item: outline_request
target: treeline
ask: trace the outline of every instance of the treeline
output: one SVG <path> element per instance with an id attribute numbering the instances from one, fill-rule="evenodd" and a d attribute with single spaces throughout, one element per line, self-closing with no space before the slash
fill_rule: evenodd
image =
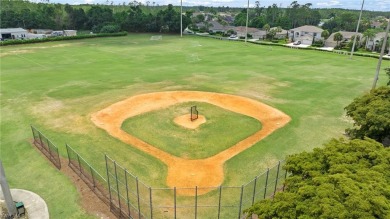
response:
<path id="1" fill-rule="evenodd" d="M 346 31 L 355 31 L 357 24 L 360 11 L 355 10 L 337 9 L 313 9 L 311 3 L 307 3 L 302 5 L 295 1 L 294 1 L 286 8 L 277 7 L 277 3 L 267 7 L 261 7 L 259 1 L 256 1 L 254 9 L 249 10 L 249 27 L 262 28 L 267 24 L 272 27 L 276 27 L 278 26 L 284 29 L 290 29 L 305 25 L 312 25 L 317 26 L 321 21 L 323 24 L 322 28 L 327 30 L 331 33 L 336 32 L 341 30 Z M 379 16 L 388 17 L 390 16 L 390 12 L 384 12 L 364 11 L 359 29 L 363 32 L 371 27 L 371 21 Z M 246 9 L 242 9 L 240 13 L 235 17 L 234 26 L 245 26 L 246 22 L 247 13 Z"/>
<path id="2" fill-rule="evenodd" d="M 169 32 L 176 33 L 180 32 L 180 7 L 171 5 L 163 6 L 148 1 L 144 4 L 136 1 L 114 5 L 113 1 L 108 1 L 103 5 L 70 5 L 55 4 L 47 2 L 35 3 L 24 0 L 0 0 L 0 28 L 21 27 L 27 29 L 53 29 L 57 30 L 64 29 L 89 30 L 96 33 L 103 32 L 115 32 L 119 31 L 140 32 Z M 331 33 L 341 30 L 350 31 L 354 31 L 356 27 L 359 14 L 358 10 L 334 9 L 313 9 L 311 3 L 301 4 L 294 0 L 287 8 L 282 8 L 275 4 L 267 7 L 261 6 L 259 1 L 255 1 L 255 7 L 249 10 L 249 27 L 262 28 L 266 25 L 273 27 L 280 27 L 284 29 L 289 29 L 304 25 L 318 25 L 322 20 L 323 28 Z M 183 28 L 195 23 L 196 19 L 191 19 L 193 13 L 201 11 L 208 14 L 207 18 L 211 19 L 216 17 L 221 24 L 226 25 L 245 26 L 247 10 L 240 8 L 195 6 L 197 7 L 184 7 Z M 364 11 L 360 29 L 364 31 L 370 27 L 370 23 L 375 17 L 382 16 L 390 16 L 390 12 L 384 12 Z M 218 14 L 223 12 L 234 16 L 234 21 L 230 23 Z"/>
<path id="3" fill-rule="evenodd" d="M 139 32 L 167 32 L 176 33 L 180 32 L 180 12 L 171 5 L 166 7 L 162 7 L 154 13 L 145 13 L 142 9 L 142 4 L 135 4 L 127 5 L 125 10 L 113 10 L 113 6 L 101 5 L 93 5 L 89 7 L 65 5 L 59 4 L 35 3 L 20 1 L 1 1 L 1 11 L 0 28 L 21 27 L 27 29 L 65 29 L 90 30 L 96 33 L 111 33 L 120 31 Z M 187 26 L 191 23 L 190 15 L 183 17 L 183 27 Z"/>

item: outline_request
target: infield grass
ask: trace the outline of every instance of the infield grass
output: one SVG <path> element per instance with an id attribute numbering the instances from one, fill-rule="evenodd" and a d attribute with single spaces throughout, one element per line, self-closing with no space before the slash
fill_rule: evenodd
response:
<path id="1" fill-rule="evenodd" d="M 1 53 L 1 149 L 0 153 L 11 188 L 25 188 L 37 193 L 48 202 L 51 218 L 92 218 L 79 206 L 80 198 L 75 188 L 68 179 L 53 168 L 43 156 L 30 145 L 31 133 L 29 124 L 33 124 L 58 146 L 62 156 L 66 156 L 64 142 L 68 143 L 104 175 L 104 154 L 108 154 L 142 181 L 153 187 L 166 187 L 167 168 L 162 162 L 110 136 L 104 131 L 94 126 L 90 119 L 90 115 L 116 102 L 138 94 L 160 91 L 183 90 L 193 90 L 225 93 L 243 96 L 266 103 L 290 116 L 293 120 L 284 127 L 228 161 L 224 167 L 225 179 L 223 185 L 242 185 L 289 154 L 311 150 L 333 137 L 341 137 L 346 127 L 351 126 L 351 121 L 345 117 L 344 107 L 356 97 L 370 90 L 375 71 L 377 59 L 356 57 L 351 60 L 344 56 L 330 53 L 264 46 L 189 36 L 182 38 L 175 36 L 163 36 L 163 41 L 149 41 L 151 35 L 137 34 L 124 37 L 103 38 L 0 47 Z M 379 84 L 384 86 L 386 75 L 382 69 Z M 390 67 L 390 62 L 385 60 L 381 67 Z"/>
<path id="2" fill-rule="evenodd" d="M 261 125 L 259 121 L 253 118 L 226 110 L 211 104 L 199 102 L 187 102 L 189 103 L 176 104 L 167 108 L 149 112 L 127 119 L 122 125 L 122 129 L 142 140 L 164 151 L 176 156 L 188 159 L 201 159 L 210 157 L 230 147 L 253 134 L 261 129 Z M 206 117 L 206 122 L 196 129 L 187 129 L 177 124 L 173 121 L 176 117 L 188 114 L 190 107 L 196 105 L 200 114 Z"/>

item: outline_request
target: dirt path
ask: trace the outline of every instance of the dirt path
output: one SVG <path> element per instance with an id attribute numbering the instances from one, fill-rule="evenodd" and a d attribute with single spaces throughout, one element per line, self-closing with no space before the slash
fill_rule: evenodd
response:
<path id="1" fill-rule="evenodd" d="M 248 98 L 232 95 L 216 93 L 195 91 L 171 91 L 169 92 L 161 92 L 137 95 L 111 105 L 104 109 L 92 114 L 91 119 L 97 126 L 107 131 L 110 135 L 147 153 L 163 161 L 168 167 L 167 185 L 171 187 L 179 187 L 192 188 L 196 186 L 201 187 L 215 187 L 221 185 L 223 181 L 223 165 L 226 161 L 250 147 L 276 130 L 282 127 L 291 120 L 289 116 L 278 110 L 262 103 Z M 229 148 L 211 157 L 205 159 L 189 160 L 174 156 L 155 147 L 127 133 L 121 129 L 122 123 L 129 118 L 147 112 L 167 107 L 179 103 L 190 102 L 206 102 L 234 112 L 252 117 L 258 120 L 262 123 L 262 129 L 252 135 Z M 202 189 L 198 194 L 208 193 L 211 189 Z M 192 195 L 190 194 L 180 194 L 183 195 Z"/>

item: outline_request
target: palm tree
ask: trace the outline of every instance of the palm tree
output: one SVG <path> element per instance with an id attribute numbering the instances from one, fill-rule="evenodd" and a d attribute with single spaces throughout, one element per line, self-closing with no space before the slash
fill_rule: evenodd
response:
<path id="1" fill-rule="evenodd" d="M 321 33 L 321 37 L 324 38 L 325 41 L 329 36 L 329 34 L 330 36 L 329 31 L 325 30 Z"/>
<path id="2" fill-rule="evenodd" d="M 374 38 L 375 38 L 376 34 L 374 30 L 372 29 L 367 29 L 363 34 L 363 35 L 366 39 L 366 43 L 365 48 L 367 48 L 368 44 L 368 42 Z"/>
<path id="3" fill-rule="evenodd" d="M 263 28 L 266 32 L 266 35 L 270 29 L 270 25 L 269 24 L 265 24 L 263 27 Z"/>
<path id="4" fill-rule="evenodd" d="M 339 41 L 343 40 L 343 35 L 339 32 L 335 33 L 335 34 L 333 38 L 333 40 L 337 42 L 337 48 L 339 45 Z"/>

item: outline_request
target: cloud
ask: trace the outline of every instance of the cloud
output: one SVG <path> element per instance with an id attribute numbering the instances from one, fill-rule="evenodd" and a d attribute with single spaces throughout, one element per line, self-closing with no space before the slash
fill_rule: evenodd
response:
<path id="1" fill-rule="evenodd" d="M 93 4 L 94 2 L 94 0 L 84 0 L 84 3 L 87 4 Z"/>
<path id="2" fill-rule="evenodd" d="M 317 6 L 322 7 L 331 7 L 340 6 L 342 5 L 339 1 L 335 0 L 331 0 L 327 2 L 320 2 L 316 4 Z"/>

